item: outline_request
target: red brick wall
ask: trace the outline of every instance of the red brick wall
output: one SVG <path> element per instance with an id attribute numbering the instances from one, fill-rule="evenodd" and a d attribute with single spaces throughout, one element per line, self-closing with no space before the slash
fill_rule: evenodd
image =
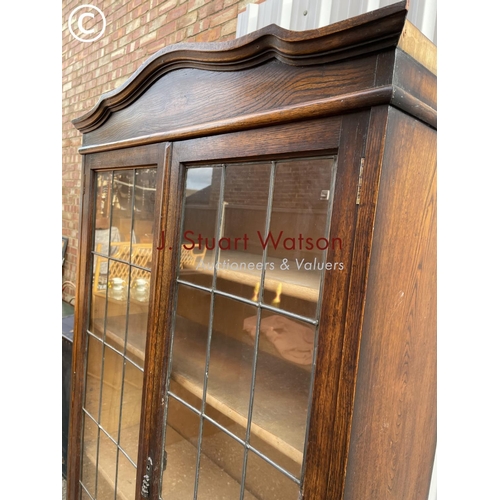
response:
<path id="1" fill-rule="evenodd" d="M 91 4 L 103 11 L 107 23 L 103 36 L 94 42 L 85 43 L 73 38 L 68 28 L 68 19 L 72 10 L 84 3 L 76 0 L 64 0 L 62 21 L 63 47 L 62 86 L 63 137 L 62 152 L 62 235 L 70 238 L 63 273 L 63 280 L 75 282 L 77 253 L 81 157 L 77 151 L 81 143 L 81 134 L 71 125 L 71 120 L 83 114 L 95 105 L 100 95 L 119 86 L 151 55 L 165 46 L 183 41 L 196 42 L 219 41 L 234 39 L 238 16 L 252 0 L 94 0 Z M 83 26 L 89 30 L 94 26 L 99 29 L 100 25 L 88 17 Z M 74 289 L 67 286 L 63 298 L 67 300 L 74 295 Z"/>

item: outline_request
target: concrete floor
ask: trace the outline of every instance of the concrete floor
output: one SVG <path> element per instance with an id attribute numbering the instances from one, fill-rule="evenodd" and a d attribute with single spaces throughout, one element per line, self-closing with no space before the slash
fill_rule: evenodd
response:
<path id="1" fill-rule="evenodd" d="M 62 500 L 66 500 L 67 496 L 66 489 L 66 481 L 63 477 L 62 482 Z"/>

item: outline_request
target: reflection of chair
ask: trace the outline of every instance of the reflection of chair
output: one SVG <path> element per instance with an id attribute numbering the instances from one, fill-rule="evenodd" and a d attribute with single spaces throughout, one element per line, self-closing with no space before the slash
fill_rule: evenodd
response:
<path id="1" fill-rule="evenodd" d="M 206 252 L 206 247 L 201 251 L 195 253 L 194 249 L 188 250 L 181 246 L 181 250 L 180 269 L 190 269 L 194 268 L 198 265 L 200 260 L 202 262 L 205 256 Z"/>
<path id="2" fill-rule="evenodd" d="M 148 243 L 141 243 L 132 244 L 132 253 L 130 253 L 131 249 L 130 242 L 111 242 L 111 260 L 109 260 L 109 273 L 108 270 L 108 258 L 97 255 L 96 268 L 98 275 L 94 281 L 93 291 L 102 293 L 111 279 L 116 278 L 121 278 L 128 281 L 129 277 L 129 263 L 134 266 L 151 269 L 152 253 L 152 246 Z M 132 278 L 144 278 L 149 279 L 150 275 L 149 271 L 142 269 L 132 269 Z M 115 260 L 125 261 L 128 264 L 120 263 Z M 96 252 L 100 251 L 99 244 Z"/>

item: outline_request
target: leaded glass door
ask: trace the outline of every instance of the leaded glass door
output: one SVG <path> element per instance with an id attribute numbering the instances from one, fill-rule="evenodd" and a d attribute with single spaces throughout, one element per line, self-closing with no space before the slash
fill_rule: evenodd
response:
<path id="1" fill-rule="evenodd" d="M 327 273 L 343 275 L 342 240 L 333 232 L 336 196 L 338 146 L 336 129 L 319 122 L 310 130 L 318 130 L 315 138 L 296 143 L 294 127 L 283 129 L 284 144 L 269 145 L 263 158 L 257 141 L 230 142 L 231 135 L 139 147 L 87 155 L 82 239 L 81 300 L 78 372 L 79 383 L 73 396 L 72 469 L 79 482 L 72 482 L 72 498 L 99 500 L 158 500 L 231 499 L 288 500 L 300 498 L 307 470 L 305 466 L 310 433 L 319 331 L 331 331 L 332 318 L 322 321 L 323 285 Z"/>
<path id="2" fill-rule="evenodd" d="M 305 453 L 308 433 L 324 272 L 343 267 L 342 262 L 326 262 L 327 253 L 341 250 L 342 241 L 329 233 L 337 167 L 336 153 L 227 161 L 221 162 L 184 162 L 174 143 L 173 170 L 177 169 L 178 180 L 169 193 L 178 195 L 176 211 L 179 226 L 171 233 L 174 279 L 171 284 L 172 312 L 169 325 L 164 395 L 165 409 L 161 432 L 163 470 L 157 496 L 163 500 L 228 499 L 290 500 L 300 498 L 304 475 Z"/>
<path id="3" fill-rule="evenodd" d="M 84 297 L 83 306 L 79 313 L 79 356 L 73 403 L 73 468 L 77 470 L 79 479 L 73 486 L 70 497 L 85 500 L 132 500 L 136 498 L 138 466 L 141 461 L 141 446 L 147 436 L 143 428 L 149 420 L 150 407 L 143 404 L 148 377 L 150 338 L 153 327 L 149 319 L 155 302 L 156 253 L 161 194 L 159 187 L 162 183 L 166 154 L 166 145 L 154 145 L 113 152 L 88 155 L 85 160 L 84 223 L 82 227 L 82 243 L 83 263 L 81 271 L 81 292 Z"/>

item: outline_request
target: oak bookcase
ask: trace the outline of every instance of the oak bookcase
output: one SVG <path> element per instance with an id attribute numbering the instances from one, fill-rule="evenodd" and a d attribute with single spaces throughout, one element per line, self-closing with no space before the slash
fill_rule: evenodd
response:
<path id="1" fill-rule="evenodd" d="M 102 97 L 92 110 L 72 123 L 83 133 L 83 179 L 67 494 L 71 500 L 194 499 L 328 500 L 427 499 L 436 442 L 436 47 L 407 21 L 405 1 L 330 26 L 305 32 L 291 32 L 273 25 L 231 42 L 168 46 L 146 61 L 122 86 Z"/>

